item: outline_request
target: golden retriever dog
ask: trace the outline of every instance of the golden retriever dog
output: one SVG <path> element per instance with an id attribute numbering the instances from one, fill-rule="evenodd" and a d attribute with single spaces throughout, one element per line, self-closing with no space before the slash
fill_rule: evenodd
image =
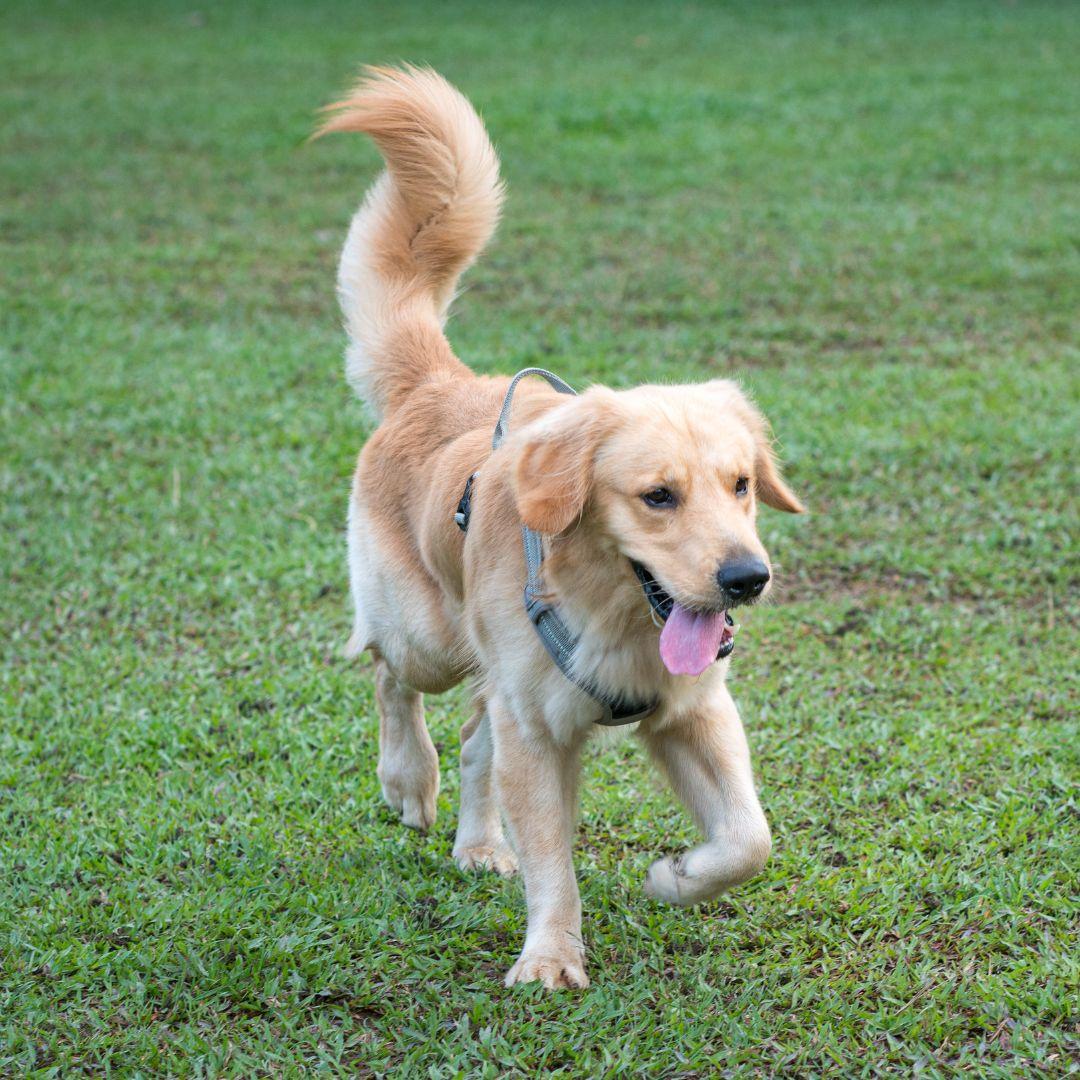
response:
<path id="1" fill-rule="evenodd" d="M 575 396 L 530 377 L 519 384 L 501 421 L 510 379 L 477 376 L 456 358 L 442 329 L 460 276 L 493 236 L 503 197 L 498 160 L 481 120 L 465 97 L 430 69 L 368 69 L 352 93 L 330 108 L 320 132 L 364 132 L 375 141 L 387 165 L 352 220 L 340 262 L 338 287 L 348 335 L 347 378 L 380 423 L 359 455 L 348 513 L 348 553 L 355 621 L 348 651 L 374 657 L 380 728 L 378 775 L 383 795 L 405 824 L 425 831 L 435 821 L 440 762 L 424 722 L 423 694 L 443 692 L 469 676 L 475 683 L 475 711 L 461 732 L 461 803 L 453 854 L 461 868 L 523 873 L 528 917 L 523 948 L 504 981 L 579 988 L 588 985 L 572 850 L 582 748 L 598 724 L 634 720 L 635 731 L 703 832 L 702 844 L 651 864 L 644 887 L 650 897 L 682 906 L 710 899 L 761 870 L 770 852 L 770 830 L 756 795 L 742 723 L 725 683 L 734 631 L 728 611 L 766 593 L 770 562 L 754 526 L 759 503 L 795 514 L 803 509 L 778 472 L 765 419 L 734 383 L 722 379 L 689 386 L 651 385 L 616 391 L 596 385 Z"/>

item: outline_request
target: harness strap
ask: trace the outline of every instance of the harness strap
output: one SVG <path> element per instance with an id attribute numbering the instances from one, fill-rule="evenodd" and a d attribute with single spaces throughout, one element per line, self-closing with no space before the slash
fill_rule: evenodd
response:
<path id="1" fill-rule="evenodd" d="M 519 371 L 513 378 L 507 390 L 493 435 L 492 449 L 497 450 L 503 441 L 507 431 L 514 393 L 520 381 L 527 376 L 536 375 L 543 377 L 553 388 L 560 393 L 576 397 L 576 391 L 567 383 L 558 376 L 548 370 L 536 367 L 531 367 Z"/>
<path id="2" fill-rule="evenodd" d="M 527 573 L 524 594 L 525 609 L 543 645 L 562 674 L 592 698 L 603 709 L 603 714 L 596 722 L 606 726 L 618 726 L 636 722 L 651 714 L 658 707 L 658 700 L 643 702 L 606 694 L 573 672 L 574 657 L 579 641 L 562 620 L 554 607 L 544 599 L 541 569 L 544 555 L 542 534 L 522 525 L 523 547 Z M 577 395 L 571 386 L 556 375 L 542 368 L 527 368 L 517 373 L 510 383 L 494 432 L 492 444 L 493 450 L 499 449 L 507 434 L 514 392 L 522 379 L 530 375 L 540 375 L 559 393 Z M 467 485 L 466 496 L 472 494 Z"/>

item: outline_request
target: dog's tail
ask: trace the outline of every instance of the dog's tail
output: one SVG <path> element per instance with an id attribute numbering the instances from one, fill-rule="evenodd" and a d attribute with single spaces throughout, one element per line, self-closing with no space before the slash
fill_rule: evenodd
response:
<path id="1" fill-rule="evenodd" d="M 347 379 L 379 419 L 391 411 L 419 384 L 468 371 L 452 353 L 442 329 L 460 274 L 474 261 L 495 230 L 503 198 L 498 159 L 479 116 L 461 93 L 430 69 L 367 68 L 349 96 L 327 108 L 328 118 L 315 135 L 352 130 L 370 135 L 386 160 L 387 171 L 374 183 L 352 221 L 339 266 L 338 289 L 349 338 L 346 359 Z"/>

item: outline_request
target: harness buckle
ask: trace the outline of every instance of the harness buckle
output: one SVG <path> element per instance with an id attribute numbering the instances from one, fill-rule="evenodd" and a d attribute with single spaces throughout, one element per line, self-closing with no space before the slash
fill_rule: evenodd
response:
<path id="1" fill-rule="evenodd" d="M 456 524 L 462 532 L 467 532 L 471 513 L 471 496 L 473 483 L 477 474 L 475 472 L 469 476 L 453 517 Z"/>
<path id="2" fill-rule="evenodd" d="M 527 615 L 534 626 L 538 626 L 542 617 L 551 610 L 550 604 L 536 596 L 529 584 L 524 587 L 524 604 Z"/>

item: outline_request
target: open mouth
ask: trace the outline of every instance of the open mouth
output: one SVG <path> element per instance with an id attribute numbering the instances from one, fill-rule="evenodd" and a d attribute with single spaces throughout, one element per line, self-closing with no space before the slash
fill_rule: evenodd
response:
<path id="1" fill-rule="evenodd" d="M 660 639 L 660 653 L 665 666 L 671 674 L 700 675 L 711 663 L 729 656 L 734 647 L 734 622 L 727 610 L 713 611 L 692 610 L 679 604 L 668 594 L 645 566 L 632 560 L 632 564 L 649 604 L 664 623 Z"/>

